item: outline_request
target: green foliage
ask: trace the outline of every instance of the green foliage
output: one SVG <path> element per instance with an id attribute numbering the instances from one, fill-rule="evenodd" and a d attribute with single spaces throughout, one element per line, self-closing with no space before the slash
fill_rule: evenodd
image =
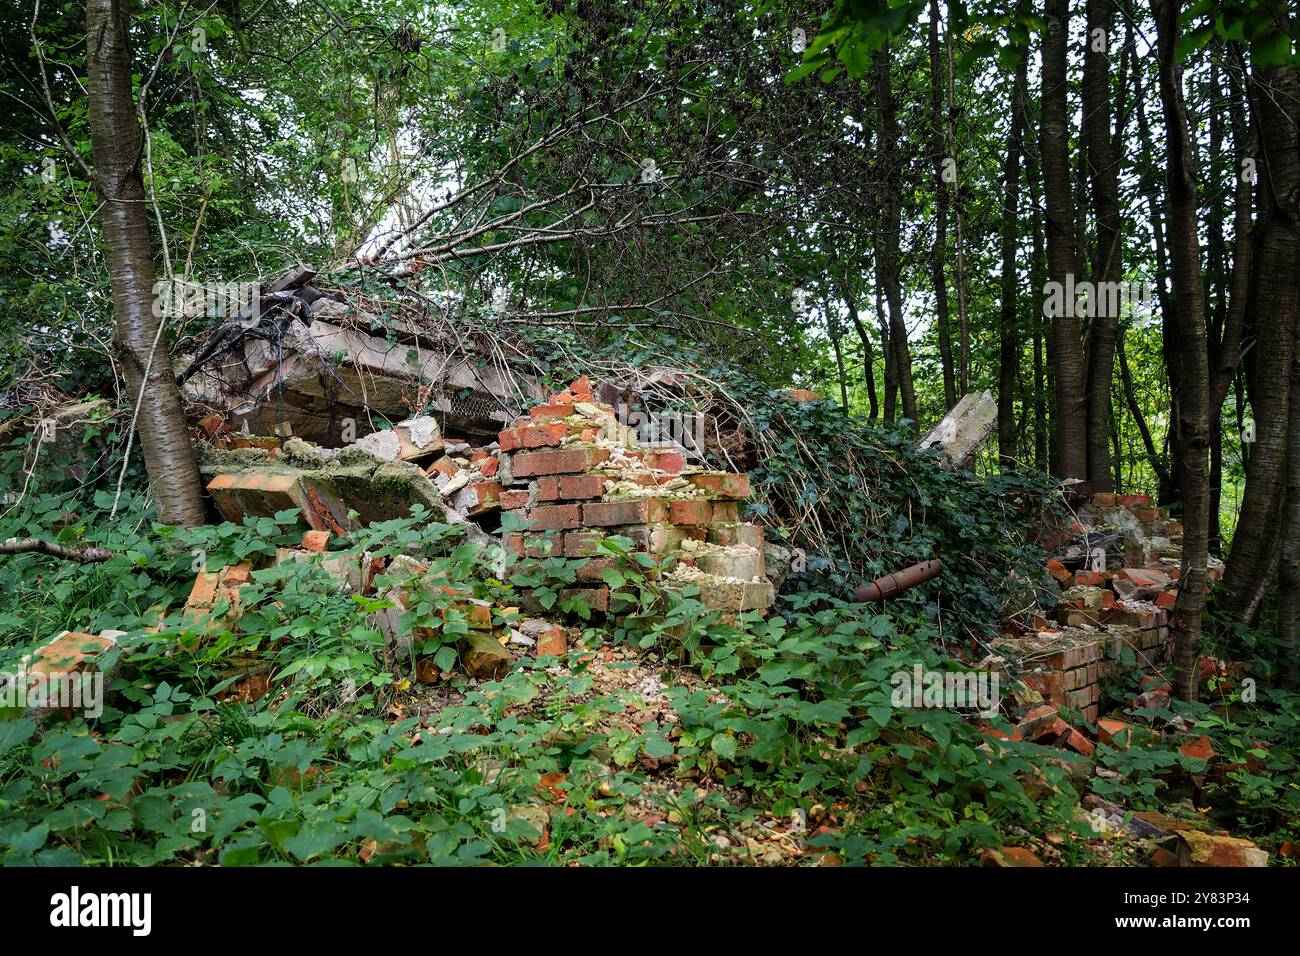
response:
<path id="1" fill-rule="evenodd" d="M 560 675 L 528 662 L 500 682 L 458 685 L 459 702 L 443 707 L 431 724 L 409 715 L 369 615 L 385 602 L 352 596 L 310 562 L 257 571 L 242 592 L 238 627 L 198 633 L 173 609 L 159 633 L 146 632 L 144 610 L 158 601 L 177 607 L 187 588 L 193 547 L 205 550 L 212 566 L 268 552 L 291 539 L 290 515 L 181 532 L 164 526 L 134 536 L 126 529 L 146 518 L 132 499 L 122 526 L 91 520 L 85 540 L 115 545 L 120 556 L 101 566 L 58 565 L 34 556 L 4 562 L 15 596 L 4 636 L 12 658 L 58 626 L 129 629 L 105 663 L 115 668 L 102 716 L 0 720 L 0 859 L 12 863 L 145 864 L 189 860 L 221 864 L 426 861 L 455 864 L 534 860 L 632 863 L 706 858 L 701 826 L 734 825 L 762 809 L 780 816 L 817 802 L 843 804 L 841 829 L 818 836 L 813 844 L 851 861 L 951 859 L 998 839 L 999 828 L 1043 818 L 1045 807 L 1027 799 L 1017 777 L 1029 768 L 1028 756 L 990 753 L 973 727 L 953 713 L 890 709 L 888 675 L 920 660 L 941 668 L 928 631 L 902 636 L 892 621 L 820 596 L 806 595 L 789 615 L 724 622 L 691 594 L 662 590 L 645 555 L 628 556 L 629 541 L 606 542 L 621 567 L 607 578 L 624 613 L 619 627 L 587 630 L 591 647 L 609 640 L 684 659 L 717 684 L 713 692 L 669 687 L 675 730 L 632 733 L 607 720 L 625 708 L 620 699 L 590 696 L 592 680 L 580 663 Z M 518 588 L 567 582 L 548 561 L 525 562 L 506 580 L 486 578 L 455 530 L 416 518 L 372 527 L 351 546 L 390 556 L 415 550 L 441 575 L 503 602 Z M 565 805 L 576 812 L 552 818 L 548 850 L 533 849 L 537 819 L 516 811 L 533 804 L 544 774 L 566 773 Z M 254 705 L 230 697 L 244 659 L 271 666 L 271 690 Z M 666 760 L 692 788 L 662 795 L 641 770 L 641 757 Z M 608 812 L 633 801 L 658 801 L 687 831 Z M 454 640 L 457 625 L 418 605 L 410 623 Z M 23 612 L 38 591 L 46 597 L 39 629 Z M 746 798 L 699 797 L 710 780 Z M 1066 819 L 1069 790 L 1050 805 Z"/>

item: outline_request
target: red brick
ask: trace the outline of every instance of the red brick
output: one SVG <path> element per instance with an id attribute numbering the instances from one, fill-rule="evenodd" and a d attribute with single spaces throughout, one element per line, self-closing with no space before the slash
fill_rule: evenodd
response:
<path id="1" fill-rule="evenodd" d="M 723 473 L 705 472 L 686 476 L 687 480 L 696 488 L 708 495 L 724 498 L 741 499 L 749 498 L 751 492 L 748 475 L 741 473 Z"/>
<path id="2" fill-rule="evenodd" d="M 583 583 L 603 583 L 603 571 L 616 567 L 618 559 L 611 555 L 606 557 L 592 557 L 582 561 L 576 568 L 576 580 Z"/>
<path id="3" fill-rule="evenodd" d="M 1082 570 L 1074 573 L 1074 584 L 1077 586 L 1103 586 L 1105 583 L 1105 576 L 1102 572 L 1087 570 Z"/>
<path id="4" fill-rule="evenodd" d="M 536 645 L 534 650 L 535 656 L 563 656 L 567 651 L 567 632 L 565 628 L 557 625 L 546 631 L 537 638 Z"/>
<path id="5" fill-rule="evenodd" d="M 559 447 L 570 428 L 561 422 L 548 422 L 539 424 L 512 428 L 498 433 L 498 439 L 502 450 L 508 452 L 521 448 L 534 448 Z"/>
<path id="6" fill-rule="evenodd" d="M 1097 493 L 1092 496 L 1091 502 L 1094 506 L 1101 507 L 1114 507 L 1119 503 L 1117 495 L 1110 493 Z"/>
<path id="7" fill-rule="evenodd" d="M 1211 742 L 1208 737 L 1202 736 L 1195 740 L 1186 742 L 1180 746 L 1180 751 L 1185 757 L 1210 761 L 1214 759 L 1215 753 Z"/>
<path id="8" fill-rule="evenodd" d="M 609 590 L 606 586 L 599 588 L 579 588 L 567 589 L 561 592 L 561 600 L 582 600 L 592 611 L 607 612 L 609 605 Z"/>
<path id="9" fill-rule="evenodd" d="M 1038 733 L 1058 719 L 1058 712 L 1056 707 L 1050 704 L 1044 704 L 1031 709 L 1017 727 L 1017 739 L 1033 739 Z"/>
<path id="10" fill-rule="evenodd" d="M 1157 607 L 1172 611 L 1176 603 L 1177 597 L 1177 593 L 1172 591 L 1167 591 L 1157 595 L 1154 602 Z"/>
<path id="11" fill-rule="evenodd" d="M 513 460 L 513 473 L 515 477 L 530 477 L 550 475 L 584 473 L 608 457 L 608 450 L 593 448 L 570 448 L 517 453 Z"/>
<path id="12" fill-rule="evenodd" d="M 501 491 L 500 500 L 500 504 L 503 509 L 510 510 L 524 509 L 528 503 L 530 495 L 529 491 L 525 489 L 509 489 Z"/>
<path id="13" fill-rule="evenodd" d="M 561 549 L 562 541 L 561 534 L 528 534 L 513 532 L 506 535 L 505 547 L 518 557 L 539 558 L 545 558 L 558 554 Z"/>
<path id="14" fill-rule="evenodd" d="M 329 531 L 325 530 L 313 530 L 308 532 L 304 535 L 301 546 L 305 550 L 316 552 L 325 551 L 329 541 L 330 535 Z"/>
<path id="15" fill-rule="evenodd" d="M 492 480 L 472 483 L 456 494 L 455 499 L 457 506 L 465 509 L 465 513 L 471 516 L 475 516 L 499 506 L 500 496 L 503 490 L 499 482 Z"/>
<path id="16" fill-rule="evenodd" d="M 486 478 L 495 476 L 498 470 L 499 464 L 499 459 L 493 456 L 481 460 L 478 467 L 481 475 Z"/>
<path id="17" fill-rule="evenodd" d="M 572 404 L 545 404 L 534 407 L 530 412 L 530 417 L 534 420 L 556 419 L 569 417 L 575 413 Z"/>
<path id="18" fill-rule="evenodd" d="M 1106 718 L 1096 721 L 1097 733 L 1099 741 L 1117 749 L 1128 749 L 1132 742 L 1133 736 L 1133 726 L 1123 721 Z"/>
<path id="19" fill-rule="evenodd" d="M 1047 657 L 1044 662 L 1047 667 L 1057 670 L 1067 670 L 1094 662 L 1097 658 L 1098 644 L 1081 644 L 1054 652 Z"/>
<path id="20" fill-rule="evenodd" d="M 1069 748 L 1084 756 L 1091 757 L 1095 751 L 1095 745 L 1078 731 L 1071 727 L 1064 744 Z"/>
<path id="21" fill-rule="evenodd" d="M 709 522 L 715 525 L 735 524 L 739 522 L 739 502 L 735 500 L 720 500 L 716 499 L 711 502 L 712 506 L 712 514 Z"/>
<path id="22" fill-rule="evenodd" d="M 558 476 L 552 476 L 539 478 L 535 483 L 537 490 L 537 499 L 540 501 L 556 501 L 561 498 L 560 487 L 560 480 Z"/>
<path id="23" fill-rule="evenodd" d="M 543 423 L 523 428 L 521 436 L 523 447 L 528 448 L 558 447 L 569 432 L 569 427 L 559 421 L 554 423 Z"/>
<path id="24" fill-rule="evenodd" d="M 1045 697 L 1053 697 L 1061 695 L 1065 689 L 1063 682 L 1063 675 L 1058 672 L 1029 672 L 1021 675 L 1021 680 L 1026 686 Z"/>
<path id="25" fill-rule="evenodd" d="M 600 475 L 579 475 L 575 476 L 564 476 L 559 479 L 559 497 L 566 500 L 579 499 L 600 498 L 604 492 L 604 477 Z"/>
<path id="26" fill-rule="evenodd" d="M 453 460 L 446 456 L 443 456 L 431 464 L 425 471 L 426 475 L 431 477 L 436 473 L 440 473 L 449 478 L 455 476 L 460 469 Z"/>
<path id="27" fill-rule="evenodd" d="M 217 590 L 220 580 L 220 572 L 199 572 L 186 602 L 186 608 L 206 608 L 215 603 Z"/>
<path id="28" fill-rule="evenodd" d="M 583 505 L 582 524 L 592 527 L 604 527 L 620 525 L 645 524 L 667 521 L 669 510 L 667 503 L 661 499 L 630 499 L 621 501 L 595 502 Z"/>
<path id="29" fill-rule="evenodd" d="M 646 455 L 645 462 L 651 468 L 673 475 L 681 473 L 686 465 L 685 454 L 677 451 L 651 450 Z"/>
<path id="30" fill-rule="evenodd" d="M 226 567 L 222 576 L 222 585 L 236 586 L 248 583 L 251 578 L 251 562 L 245 561 Z"/>
<path id="31" fill-rule="evenodd" d="M 707 525 L 711 520 L 713 513 L 712 503 L 704 499 L 676 499 L 670 501 L 669 520 L 674 525 Z"/>
<path id="32" fill-rule="evenodd" d="M 599 532 L 589 531 L 570 531 L 565 534 L 564 543 L 564 554 L 569 557 L 587 557 L 599 553 L 599 544 L 604 535 Z"/>
<path id="33" fill-rule="evenodd" d="M 1046 568 L 1057 581 L 1065 585 L 1072 580 L 1072 573 L 1066 569 L 1062 562 L 1056 559 L 1049 559 L 1046 564 Z"/>
<path id="34" fill-rule="evenodd" d="M 583 522 L 581 506 L 576 504 L 567 504 L 563 505 L 536 505 L 528 516 L 533 521 L 532 530 L 541 531 L 566 529 L 579 527 Z"/>

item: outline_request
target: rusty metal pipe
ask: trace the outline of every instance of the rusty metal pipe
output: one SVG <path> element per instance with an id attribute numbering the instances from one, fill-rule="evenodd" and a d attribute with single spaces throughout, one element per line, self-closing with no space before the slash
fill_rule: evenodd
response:
<path id="1" fill-rule="evenodd" d="M 855 590 L 852 597 L 855 602 L 865 602 L 890 599 L 920 584 L 938 577 L 943 571 L 941 560 L 932 559 L 883 576 Z"/>

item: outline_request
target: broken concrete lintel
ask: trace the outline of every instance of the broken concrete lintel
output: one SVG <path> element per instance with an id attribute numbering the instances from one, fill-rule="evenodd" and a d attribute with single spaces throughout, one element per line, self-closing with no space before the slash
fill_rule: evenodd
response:
<path id="1" fill-rule="evenodd" d="M 393 418 L 407 418 L 411 400 L 423 392 L 442 423 L 462 433 L 495 434 L 525 408 L 543 400 L 546 394 L 532 376 L 488 363 L 480 366 L 481 356 L 456 354 L 407 341 L 393 341 L 364 332 L 376 319 L 355 307 L 332 300 L 319 300 L 311 325 L 295 319 L 286 324 L 280 342 L 247 338 L 222 365 L 219 374 L 209 369 L 188 379 L 183 386 L 186 398 L 222 410 L 232 422 L 261 422 L 266 406 L 275 406 L 272 424 L 287 420 L 295 425 L 294 432 L 324 444 L 338 445 L 370 430 L 366 409 Z M 356 434 L 342 438 L 340 420 L 353 419 Z"/>
<path id="2" fill-rule="evenodd" d="M 316 277 L 317 273 L 312 265 L 305 263 L 300 263 L 288 271 L 274 282 L 268 286 L 266 291 L 272 294 L 303 286 Z"/>
<path id="3" fill-rule="evenodd" d="M 293 438 L 286 442 L 281 456 L 273 459 L 255 448 L 224 452 L 209 448 L 201 453 L 200 471 L 209 482 L 208 488 L 224 517 L 239 522 L 246 515 L 272 516 L 278 511 L 299 507 L 308 526 L 343 534 L 374 522 L 409 517 L 413 505 L 422 504 L 433 520 L 463 526 L 469 539 L 483 545 L 492 543 L 488 535 L 445 503 L 437 488 L 416 465 L 401 461 L 383 462 L 355 446 L 337 451 L 318 449 Z M 349 518 L 350 511 L 358 512 L 356 522 Z"/>
<path id="4" fill-rule="evenodd" d="M 989 435 L 997 419 L 997 405 L 990 392 L 966 394 L 951 411 L 920 442 L 921 447 L 926 448 L 938 445 L 955 465 L 964 465 L 970 461 L 979 447 Z"/>

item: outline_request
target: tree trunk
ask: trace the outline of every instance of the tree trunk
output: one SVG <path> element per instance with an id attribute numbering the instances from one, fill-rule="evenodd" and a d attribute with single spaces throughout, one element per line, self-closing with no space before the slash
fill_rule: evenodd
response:
<path id="1" fill-rule="evenodd" d="M 1112 413 L 1112 382 L 1116 332 L 1118 324 L 1118 304 L 1113 296 L 1100 294 L 1098 283 L 1118 283 L 1122 277 L 1122 237 L 1116 166 L 1111 147 L 1110 48 L 1114 9 L 1112 0 L 1086 0 L 1087 23 L 1083 91 L 1083 133 L 1096 226 L 1096 246 L 1092 264 L 1092 277 L 1097 294 L 1089 311 L 1086 399 L 1086 451 L 1087 477 L 1094 491 L 1110 491 L 1112 487 L 1109 447 Z"/>
<path id="2" fill-rule="evenodd" d="M 1292 356 L 1291 381 L 1292 408 L 1289 420 L 1286 503 L 1283 518 L 1284 529 L 1278 572 L 1279 599 L 1278 616 L 1278 634 L 1281 657 L 1279 669 L 1284 687 L 1294 691 L 1300 681 L 1300 349 L 1295 349 Z"/>
<path id="3" fill-rule="evenodd" d="M 1208 524 L 1209 373 L 1203 288 L 1200 272 L 1197 187 L 1187 117 L 1176 50 L 1179 29 L 1177 0 L 1150 0 L 1156 22 L 1160 92 L 1166 128 L 1171 249 L 1175 303 L 1181 318 L 1180 359 L 1183 392 L 1178 427 L 1183 453 L 1183 549 L 1180 586 L 1170 625 L 1174 636 L 1172 685 L 1176 696 L 1193 701 L 1198 693 L 1199 653 L 1207 576 Z"/>
<path id="4" fill-rule="evenodd" d="M 1173 505 L 1181 502 L 1182 456 L 1175 425 L 1179 419 L 1179 398 L 1181 390 L 1178 361 L 1178 318 L 1168 291 L 1169 271 L 1165 229 L 1165 207 L 1159 195 L 1158 160 L 1154 153 L 1153 141 L 1146 114 L 1143 95 L 1139 94 L 1136 99 L 1135 111 L 1143 160 L 1139 175 L 1140 187 L 1146 198 L 1151 224 L 1156 265 L 1155 287 L 1162 324 L 1162 351 L 1165 362 L 1170 394 L 1170 412 L 1166 437 L 1169 464 L 1158 491 L 1158 502 L 1163 505 Z"/>
<path id="5" fill-rule="evenodd" d="M 936 230 L 932 261 L 932 280 L 936 303 L 936 322 L 943 381 L 945 406 L 949 411 L 956 405 L 957 399 L 952 350 L 948 293 L 946 281 L 946 256 L 948 208 L 949 204 L 948 183 L 944 178 L 946 153 L 944 129 L 946 125 L 942 116 L 943 90 L 941 55 L 938 34 L 939 13 L 938 0 L 930 0 L 928 44 L 930 73 L 931 146 L 935 171 L 936 205 Z"/>
<path id="6" fill-rule="evenodd" d="M 1066 49 L 1069 16 L 1067 0 L 1045 0 L 1045 21 L 1042 52 L 1041 158 L 1046 206 L 1046 231 L 1049 278 L 1060 292 L 1073 285 L 1076 258 L 1073 203 L 1068 152 Z M 1083 349 L 1073 303 L 1062 294 L 1057 296 L 1059 307 L 1051 318 L 1051 358 L 1054 376 L 1055 445 L 1053 455 L 1053 473 L 1060 478 L 1087 478 L 1086 460 L 1084 398 Z"/>
<path id="7" fill-rule="evenodd" d="M 1253 356 L 1254 375 L 1248 378 L 1250 401 L 1254 414 L 1254 435 L 1241 511 L 1235 531 L 1224 581 L 1226 608 L 1241 614 L 1256 606 L 1277 557 L 1286 498 L 1288 423 L 1291 407 L 1290 383 L 1297 303 L 1297 272 L 1300 266 L 1300 150 L 1296 124 L 1300 119 L 1300 86 L 1294 66 L 1282 65 L 1256 71 L 1251 101 L 1261 139 L 1256 237 L 1248 310 L 1256 334 Z"/>
<path id="8" fill-rule="evenodd" d="M 874 370 L 874 351 L 870 334 L 862 321 L 854 298 L 849 291 L 847 280 L 842 278 L 836 281 L 836 286 L 839 296 L 844 302 L 862 348 L 864 377 L 868 392 L 869 408 L 868 421 L 875 422 L 879 417 L 879 407 Z M 832 264 L 836 261 L 832 252 Z"/>
<path id="9" fill-rule="evenodd" d="M 883 293 L 887 304 L 890 346 L 893 353 L 896 380 L 903 416 L 909 420 L 913 433 L 919 429 L 916 400 L 913 386 L 910 351 L 904 317 L 899 272 L 899 247 L 901 232 L 901 176 L 897 116 L 890 75 L 890 47 L 887 41 L 873 57 L 873 82 L 878 109 L 878 171 L 881 187 L 881 227 L 877 232 L 876 261 L 879 291 Z"/>
<path id="10" fill-rule="evenodd" d="M 1032 324 L 1033 374 L 1033 391 L 1024 404 L 1033 408 L 1034 428 L 1034 465 L 1037 470 L 1046 473 L 1049 469 L 1047 410 L 1044 363 L 1043 311 L 1036 308 L 1029 313 Z M 1026 177 L 1029 199 L 1029 207 L 1032 211 L 1032 258 L 1029 271 L 1031 288 L 1037 292 L 1042 289 L 1045 280 L 1044 237 L 1043 220 L 1039 198 L 1040 166 L 1032 137 L 1027 137 L 1022 141 L 1025 148 Z"/>
<path id="11" fill-rule="evenodd" d="M 1003 169 L 1004 193 L 1001 239 L 1001 317 L 999 330 L 998 444 L 1001 464 L 1004 469 L 1014 468 L 1016 449 L 1015 410 L 1014 397 L 1020 354 L 1020 344 L 1017 324 L 1017 268 L 1016 257 L 1019 220 L 1020 166 L 1025 118 L 1025 102 L 1028 52 L 1024 51 L 1016 66 L 1012 90 L 1010 138 Z"/>
<path id="12" fill-rule="evenodd" d="M 1127 402 L 1143 443 L 1150 464 L 1159 481 L 1163 484 L 1168 481 L 1165 468 L 1156 448 L 1144 414 L 1137 398 L 1134 384 L 1125 353 L 1123 334 L 1122 330 L 1117 336 L 1116 342 L 1118 359 Z"/>
<path id="13" fill-rule="evenodd" d="M 87 0 L 87 78 L 90 130 L 97 188 L 101 198 L 101 221 L 116 318 L 114 341 L 132 404 L 139 400 L 137 427 L 159 520 L 168 524 L 191 526 L 203 523 L 205 515 L 199 475 L 166 343 L 159 335 L 160 319 L 153 312 L 155 270 L 150 251 L 146 198 L 140 167 L 142 136 L 131 89 L 132 65 L 128 31 L 129 16 L 124 0 Z"/>
<path id="14" fill-rule="evenodd" d="M 829 336 L 832 342 L 836 362 L 837 376 L 842 408 L 848 410 L 848 403 L 847 384 L 841 339 L 842 335 L 841 326 L 838 317 L 832 314 L 829 299 L 823 295 L 822 306 L 827 323 Z"/>
<path id="15" fill-rule="evenodd" d="M 877 280 L 874 291 L 875 308 L 882 348 L 884 362 L 883 377 L 883 422 L 888 425 L 893 425 L 897 417 L 898 382 L 897 357 L 892 331 L 886 312 L 877 267 Z"/>
<path id="16" fill-rule="evenodd" d="M 1252 184 L 1244 172 L 1244 159 L 1254 160 L 1256 142 L 1245 115 L 1245 66 L 1239 44 L 1229 43 L 1227 47 L 1231 64 L 1227 74 L 1229 81 L 1228 101 L 1235 156 L 1233 166 L 1235 184 L 1231 273 L 1219 309 L 1224 318 L 1215 324 L 1219 327 L 1218 340 L 1211 343 L 1211 473 L 1210 552 L 1220 557 L 1222 545 L 1219 529 L 1222 490 L 1223 454 L 1223 433 L 1222 408 L 1230 389 L 1237 378 L 1240 361 L 1240 348 L 1250 284 L 1252 221 Z"/>
<path id="17" fill-rule="evenodd" d="M 967 302 L 967 288 L 964 257 L 963 211 L 962 192 L 959 179 L 955 179 L 953 185 L 953 208 L 955 232 L 955 282 L 957 291 L 960 358 L 958 372 L 958 389 L 963 396 L 970 392 L 970 337 Z M 947 66 L 947 104 L 945 128 L 948 155 L 953 158 L 953 168 L 956 173 L 957 148 L 954 125 L 956 115 L 954 92 L 954 64 L 952 34 L 949 28 L 945 33 L 945 46 Z"/>

